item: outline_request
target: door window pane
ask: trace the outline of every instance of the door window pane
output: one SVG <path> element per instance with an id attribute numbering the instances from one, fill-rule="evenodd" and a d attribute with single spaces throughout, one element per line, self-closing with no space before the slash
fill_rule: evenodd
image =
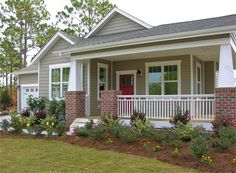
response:
<path id="1" fill-rule="evenodd" d="M 100 68 L 100 82 L 106 82 L 106 68 Z"/>
<path id="2" fill-rule="evenodd" d="M 177 82 L 165 82 L 165 95 L 176 95 L 178 93 L 177 88 Z"/>
<path id="3" fill-rule="evenodd" d="M 51 75 L 52 79 L 52 82 L 60 82 L 60 68 L 56 69 L 52 69 L 52 73 L 51 71 L 52 75 L 52 77 Z"/>
<path id="4" fill-rule="evenodd" d="M 64 83 L 63 85 L 62 83 L 62 97 L 66 96 L 65 95 L 65 92 L 68 91 L 68 83 Z"/>
<path id="5" fill-rule="evenodd" d="M 62 78 L 63 82 L 68 82 L 69 81 L 69 77 L 70 69 L 68 66 L 67 68 L 63 68 L 63 80 Z"/>

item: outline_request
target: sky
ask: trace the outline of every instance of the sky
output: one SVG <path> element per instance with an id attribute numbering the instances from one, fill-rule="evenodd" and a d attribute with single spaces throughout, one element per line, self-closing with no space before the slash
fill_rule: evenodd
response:
<path id="1" fill-rule="evenodd" d="M 236 0 L 109 0 L 114 4 L 116 4 L 119 8 L 128 13 L 140 19 L 149 24 L 154 26 L 162 24 L 193 20 L 226 15 L 231 14 L 236 14 Z M 70 0 L 45 0 L 47 8 L 51 14 L 52 20 L 54 20 L 57 12 L 63 10 L 63 6 L 70 4 Z"/>

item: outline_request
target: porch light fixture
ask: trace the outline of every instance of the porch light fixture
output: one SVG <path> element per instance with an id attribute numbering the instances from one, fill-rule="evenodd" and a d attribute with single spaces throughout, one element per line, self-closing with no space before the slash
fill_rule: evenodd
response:
<path id="1" fill-rule="evenodd" d="M 137 69 L 137 76 L 141 77 L 143 74 L 141 69 Z"/>

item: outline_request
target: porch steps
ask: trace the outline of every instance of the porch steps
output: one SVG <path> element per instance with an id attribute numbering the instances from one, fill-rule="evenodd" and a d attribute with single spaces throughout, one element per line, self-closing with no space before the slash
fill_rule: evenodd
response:
<path id="1" fill-rule="evenodd" d="M 84 127 L 87 122 L 90 122 L 90 120 L 94 120 L 93 121 L 95 124 L 99 122 L 99 119 L 93 118 L 78 118 L 74 120 L 74 121 L 70 126 L 69 132 L 72 133 L 73 133 L 75 128 L 80 127 Z"/>

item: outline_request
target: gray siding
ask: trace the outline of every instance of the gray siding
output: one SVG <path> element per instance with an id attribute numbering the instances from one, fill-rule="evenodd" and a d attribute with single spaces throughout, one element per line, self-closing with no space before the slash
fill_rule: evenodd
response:
<path id="1" fill-rule="evenodd" d="M 144 27 L 138 24 L 130 19 L 127 18 L 120 14 L 116 14 L 113 18 L 100 29 L 96 34 L 97 35 L 103 35 L 117 33 L 129 31 L 135 30 L 144 29 Z"/>
<path id="2" fill-rule="evenodd" d="M 214 63 L 214 61 L 207 61 L 209 62 L 204 62 L 204 68 L 205 68 L 204 72 L 204 76 L 205 80 L 204 79 L 205 85 L 205 94 L 212 94 L 214 93 L 215 85 L 214 81 L 215 81 Z"/>
<path id="3" fill-rule="evenodd" d="M 136 83 L 136 94 L 139 95 L 145 95 L 145 75 L 146 77 L 145 71 L 146 73 L 145 67 L 145 63 L 150 62 L 166 61 L 181 60 L 181 94 L 189 94 L 190 92 L 190 56 L 188 55 L 181 55 L 183 56 L 169 57 L 160 57 L 156 58 L 140 59 L 136 60 L 120 61 L 114 62 L 113 69 L 114 69 L 113 78 L 113 88 L 116 88 L 116 71 L 130 70 L 134 70 L 141 69 L 143 73 L 144 74 L 140 77 L 137 76 Z"/>
<path id="4" fill-rule="evenodd" d="M 46 54 L 41 60 L 40 62 L 40 66 L 39 83 L 39 96 L 48 98 L 49 94 L 49 65 L 65 63 L 69 63 L 71 61 L 67 58 L 69 57 L 60 57 L 56 54 L 53 54 L 53 51 L 60 50 L 69 46 L 71 44 L 61 38 Z"/>
<path id="5" fill-rule="evenodd" d="M 19 83 L 20 85 L 25 84 L 37 84 L 38 82 L 38 74 L 36 73 L 32 74 L 25 74 L 19 75 Z"/>
<path id="6" fill-rule="evenodd" d="M 110 62 L 105 60 L 99 59 L 93 59 L 95 60 L 91 60 L 90 65 L 90 74 L 91 72 L 90 81 L 90 114 L 93 115 L 99 115 L 100 111 L 99 110 L 99 102 L 97 96 L 98 85 L 97 81 L 98 71 L 97 64 L 100 63 L 107 64 L 109 65 L 108 70 L 108 89 L 110 89 L 111 73 Z"/>

